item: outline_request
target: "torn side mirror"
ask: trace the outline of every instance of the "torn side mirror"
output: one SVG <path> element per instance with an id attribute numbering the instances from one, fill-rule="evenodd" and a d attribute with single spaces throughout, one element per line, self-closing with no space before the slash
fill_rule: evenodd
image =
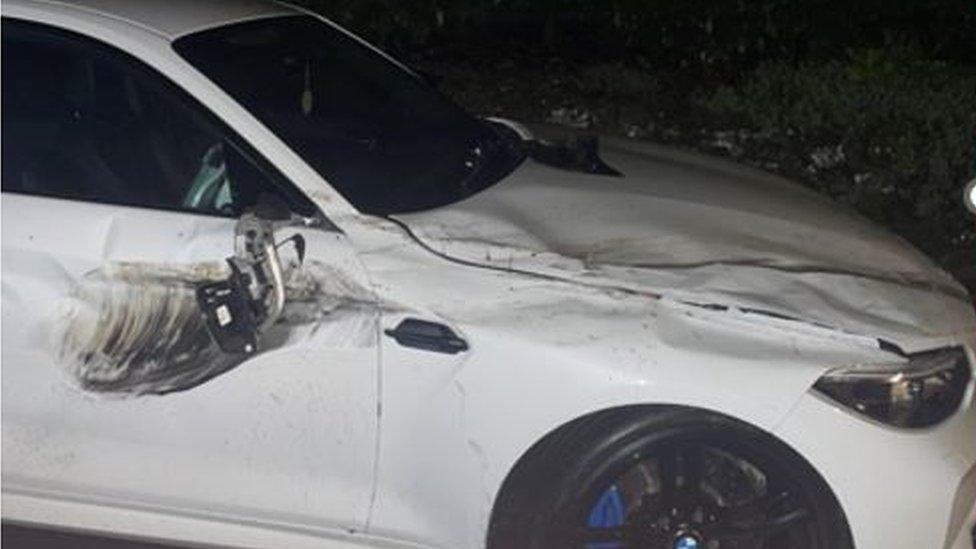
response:
<path id="1" fill-rule="evenodd" d="M 260 333 L 278 319 L 285 305 L 285 283 L 283 269 L 277 250 L 280 245 L 291 242 L 295 245 L 300 264 L 304 260 L 305 240 L 299 233 L 278 244 L 275 243 L 272 222 L 250 213 L 242 216 L 235 229 L 235 255 L 226 259 L 231 272 L 227 279 L 200 284 L 196 289 L 197 303 L 204 317 L 206 326 L 213 339 L 224 352 L 239 354 L 250 354 L 258 351 Z"/>
<path id="2" fill-rule="evenodd" d="M 246 289 L 247 283 L 246 276 L 235 267 L 233 262 L 229 262 L 232 270 L 231 276 L 226 280 L 202 284 L 197 287 L 196 293 L 197 301 L 203 314 L 208 331 L 220 348 L 225 352 L 236 354 L 251 354 L 257 351 L 257 322 Z"/>

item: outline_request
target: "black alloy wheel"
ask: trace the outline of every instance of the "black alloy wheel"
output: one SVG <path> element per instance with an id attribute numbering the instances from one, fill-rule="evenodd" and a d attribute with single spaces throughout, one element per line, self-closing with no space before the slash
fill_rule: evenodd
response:
<path id="1" fill-rule="evenodd" d="M 494 511 L 489 536 L 489 548 L 674 549 L 840 549 L 852 547 L 846 521 L 829 488 L 805 460 L 773 436 L 725 416 L 683 408 L 647 407 L 600 412 L 561 428 L 535 446 L 505 482 Z"/>

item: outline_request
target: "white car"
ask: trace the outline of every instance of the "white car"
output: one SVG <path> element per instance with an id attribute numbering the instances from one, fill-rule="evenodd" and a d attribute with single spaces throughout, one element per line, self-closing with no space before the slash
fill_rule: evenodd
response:
<path id="1" fill-rule="evenodd" d="M 241 547 L 543 547 L 972 549 L 976 516 L 976 411 L 973 376 L 976 318 L 967 291 L 908 244 L 795 184 L 735 164 L 630 140 L 555 137 L 550 129 L 467 115 L 401 65 L 326 20 L 293 7 L 259 1 L 4 0 L 2 36 L 2 514 L 5 521 L 180 543 Z"/>

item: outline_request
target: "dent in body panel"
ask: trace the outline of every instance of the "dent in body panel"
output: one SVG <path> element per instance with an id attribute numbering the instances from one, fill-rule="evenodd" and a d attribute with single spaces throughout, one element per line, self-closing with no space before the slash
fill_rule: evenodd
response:
<path id="1" fill-rule="evenodd" d="M 721 166 L 660 151 L 634 149 L 621 143 L 607 142 L 608 161 L 627 175 L 621 178 L 604 178 L 557 170 L 529 160 L 501 182 L 465 200 L 437 209 L 394 216 L 419 240 L 442 256 L 473 264 L 547 276 L 583 284 L 652 293 L 680 301 L 711 304 L 745 310 L 760 310 L 850 332 L 906 341 L 946 338 L 976 326 L 971 301 L 962 287 L 911 246 L 866 221 L 793 184 L 736 167 Z"/>

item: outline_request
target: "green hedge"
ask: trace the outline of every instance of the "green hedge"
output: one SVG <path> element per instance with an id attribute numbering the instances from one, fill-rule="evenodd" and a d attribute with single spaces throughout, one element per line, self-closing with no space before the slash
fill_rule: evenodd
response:
<path id="1" fill-rule="evenodd" d="M 870 50 L 853 56 L 850 60 L 796 66 L 782 62 L 765 63 L 736 85 L 726 86 L 702 99 L 702 105 L 728 126 L 752 130 L 737 144 L 752 161 L 778 165 L 777 169 L 804 180 L 817 189 L 852 206 L 909 238 L 936 258 L 951 263 L 966 250 L 976 248 L 975 222 L 962 205 L 962 185 L 973 177 L 976 164 L 976 74 L 938 64 L 889 57 Z"/>
<path id="2" fill-rule="evenodd" d="M 929 57 L 966 62 L 976 61 L 976 4 L 971 0 L 769 0 L 758 1 L 658 0 L 300 0 L 302 4 L 326 14 L 385 47 L 402 52 L 438 40 L 486 44 L 517 43 L 531 47 L 617 57 L 623 54 L 642 55 L 660 62 L 680 63 L 739 64 L 771 59 L 794 59 L 835 56 L 849 48 L 888 47 L 895 44 L 913 43 Z"/>

